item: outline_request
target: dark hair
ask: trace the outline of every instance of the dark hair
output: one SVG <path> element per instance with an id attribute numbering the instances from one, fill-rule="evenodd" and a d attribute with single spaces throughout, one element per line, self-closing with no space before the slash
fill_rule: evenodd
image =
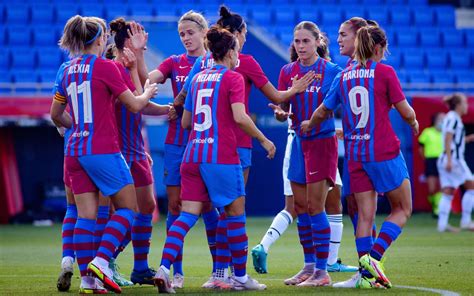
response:
<path id="1" fill-rule="evenodd" d="M 107 59 L 114 60 L 116 56 L 116 45 L 113 43 L 112 43 L 108 45 L 106 49 L 105 56 Z"/>
<path id="2" fill-rule="evenodd" d="M 121 51 L 123 50 L 125 44 L 125 40 L 129 38 L 128 34 L 128 30 L 130 30 L 130 22 L 126 22 L 124 18 L 120 17 L 110 22 L 109 26 L 110 30 L 114 37 L 114 41 L 117 49 Z"/>
<path id="3" fill-rule="evenodd" d="M 466 98 L 466 96 L 462 93 L 454 93 L 450 95 L 444 97 L 443 100 L 448 106 L 450 110 L 455 110 L 458 104 L 460 104 L 462 100 L 462 98 Z"/>
<path id="4" fill-rule="evenodd" d="M 223 59 L 229 51 L 229 50 L 234 49 L 237 45 L 236 38 L 232 33 L 225 29 L 221 28 L 217 26 L 212 26 L 209 30 L 206 35 L 206 40 L 207 46 L 211 52 L 213 57 L 215 61 L 222 61 Z"/>
<path id="5" fill-rule="evenodd" d="M 315 39 L 320 41 L 320 45 L 318 46 L 316 50 L 319 56 L 324 59 L 330 60 L 329 51 L 329 40 L 325 33 L 321 32 L 319 28 L 315 23 L 308 21 L 302 21 L 294 28 L 294 32 L 301 29 L 305 29 L 311 32 Z M 295 47 L 292 41 L 290 48 L 290 60 L 293 62 L 297 60 L 298 56 Z"/>
<path id="6" fill-rule="evenodd" d="M 367 60 L 371 58 L 375 53 L 375 49 L 376 45 L 381 45 L 382 50 L 386 51 L 388 43 L 385 33 L 380 27 L 368 26 L 360 28 L 357 32 L 355 42 L 355 59 L 361 64 L 365 67 Z"/>
<path id="7" fill-rule="evenodd" d="M 351 26 L 353 32 L 354 32 L 355 35 L 359 29 L 363 27 L 367 27 L 369 25 L 369 20 L 368 22 L 366 19 L 359 17 L 353 17 L 348 20 L 347 20 L 342 24 L 347 24 Z M 372 23 L 377 23 L 374 21 L 370 21 Z M 378 24 L 377 25 L 378 27 Z"/>
<path id="8" fill-rule="evenodd" d="M 63 30 L 63 33 L 59 43 L 60 48 L 68 51 L 71 57 L 81 54 L 85 49 L 89 47 L 99 38 L 105 33 L 106 27 L 105 22 L 103 19 L 95 17 L 83 17 L 79 15 L 75 15 L 68 20 Z"/>
<path id="9" fill-rule="evenodd" d="M 331 60 L 329 49 L 329 40 L 324 32 L 320 32 L 320 44 L 317 48 L 317 52 L 320 57 L 328 61 L 332 61 Z M 298 60 L 298 56 L 295 48 L 293 43 L 292 43 L 289 50 L 290 50 L 290 62 L 294 62 Z"/>
<path id="10" fill-rule="evenodd" d="M 216 24 L 223 28 L 227 29 L 227 30 L 233 34 L 237 32 L 242 32 L 242 31 L 246 26 L 244 19 L 239 14 L 230 12 L 229 7 L 228 9 L 225 5 L 221 5 L 219 11 L 220 18 L 217 20 Z"/>
<path id="11" fill-rule="evenodd" d="M 445 113 L 439 112 L 436 113 L 431 116 L 431 126 L 434 126 L 438 117 L 441 115 L 445 115 L 443 114 Z"/>

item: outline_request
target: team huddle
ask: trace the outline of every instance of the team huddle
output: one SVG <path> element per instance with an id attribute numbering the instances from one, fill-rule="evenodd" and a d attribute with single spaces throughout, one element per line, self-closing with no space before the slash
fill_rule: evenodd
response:
<path id="1" fill-rule="evenodd" d="M 201 287 L 208 289 L 231 290 L 263 290 L 267 287 L 247 274 L 248 239 L 246 230 L 245 187 L 252 162 L 252 138 L 256 138 L 271 160 L 275 156 L 276 147 L 256 126 L 249 115 L 249 97 L 252 83 L 270 100 L 276 119 L 289 122 L 288 137 L 283 168 L 285 207 L 276 217 L 261 242 L 251 252 L 255 270 L 260 274 L 268 271 L 266 258 L 270 247 L 297 217 L 298 233 L 304 257 L 303 268 L 283 283 L 305 287 L 388 288 L 392 285 L 381 262 L 385 252 L 400 234 L 412 211 L 410 181 L 398 139 L 391 126 L 388 113 L 394 107 L 417 134 L 419 129 L 415 114 L 406 100 L 394 69 L 382 63 L 389 43 L 384 31 L 376 22 L 354 17 L 341 24 L 338 39 L 341 54 L 349 57 L 345 70 L 330 61 L 327 36 L 311 21 L 302 21 L 294 29 L 290 63 L 282 67 L 277 87 L 273 86 L 256 60 L 250 55 L 241 53 L 246 39 L 247 25 L 241 16 L 222 6 L 219 20 L 210 28 L 201 14 L 189 10 L 178 20 L 178 32 L 186 53 L 170 56 L 149 73 L 144 60 L 148 35 L 140 24 L 119 18 L 107 25 L 101 18 L 74 16 L 68 20 L 59 44 L 72 58 L 60 66 L 56 79 L 50 116 L 64 138 L 64 176 L 68 205 L 63 225 L 63 256 L 57 288 L 65 292 L 70 288 L 74 260 L 78 263 L 81 276 L 80 294 L 121 293 L 121 287 L 136 284 L 156 285 L 159 293 L 173 293 L 184 285 L 183 244 L 187 234 L 202 215 L 213 265 L 209 278 Z M 148 264 L 153 214 L 156 204 L 153 193 L 152 160 L 146 152 L 141 134 L 142 115 L 168 115 L 169 127 L 165 142 L 164 177 L 168 198 L 167 233 L 159 268 L 155 271 Z M 337 257 L 342 234 L 341 194 L 347 198 L 359 257 L 359 267 L 345 266 Z M 117 273 L 115 260 L 131 241 L 134 254 L 134 263 L 129 282 Z M 374 221 L 376 209 L 377 193 L 384 193 L 390 202 L 391 212 L 377 233 Z M 164 82 L 171 79 L 175 99 L 172 105 L 159 105 L 149 100 L 157 94 L 157 84 Z M 337 137 L 344 139 L 345 159 L 342 181 L 337 166 Z M 332 284 L 329 272 L 356 272 L 348 281 Z M 336 131 L 333 112 L 341 107 L 343 129 Z M 106 46 L 111 33 L 114 44 Z"/>

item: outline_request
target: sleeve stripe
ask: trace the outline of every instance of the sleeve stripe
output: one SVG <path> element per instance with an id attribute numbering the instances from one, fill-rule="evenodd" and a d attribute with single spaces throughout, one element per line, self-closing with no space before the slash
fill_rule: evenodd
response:
<path id="1" fill-rule="evenodd" d="M 54 100 L 55 100 L 62 103 L 67 103 L 67 101 L 66 97 L 61 95 L 62 94 L 56 93 L 55 92 Z"/>

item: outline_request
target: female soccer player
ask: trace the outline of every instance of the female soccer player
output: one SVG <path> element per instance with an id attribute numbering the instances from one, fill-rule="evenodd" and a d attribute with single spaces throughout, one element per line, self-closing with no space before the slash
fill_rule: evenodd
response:
<path id="1" fill-rule="evenodd" d="M 413 128 L 415 135 L 419 131 L 415 113 L 406 100 L 393 67 L 381 63 L 388 45 L 384 31 L 378 27 L 371 26 L 361 28 L 357 31 L 355 45 L 355 59 L 358 63 L 353 63 L 337 75 L 325 100 L 314 112 L 311 119 L 302 123 L 302 130 L 306 132 L 310 131 L 331 114 L 341 103 L 343 112 L 343 126 L 345 150 L 350 178 L 350 193 L 354 193 L 359 211 L 358 224 L 356 234 L 356 245 L 359 256 L 359 263 L 365 269 L 354 287 L 372 287 L 372 282 L 362 280 L 371 273 L 378 282 L 388 288 L 392 286 L 385 274 L 380 262 L 385 251 L 401 232 L 412 211 L 410 182 L 406 165 L 400 150 L 400 143 L 391 126 L 388 113 L 393 105 L 408 124 Z M 376 192 L 385 192 L 391 204 L 391 213 L 382 225 L 379 235 L 374 243 L 371 235 L 376 209 Z"/>
<path id="2" fill-rule="evenodd" d="M 204 38 L 208 28 L 208 24 L 204 17 L 199 13 L 193 11 L 189 11 L 182 15 L 178 22 L 178 32 L 182 43 L 187 52 L 180 55 L 173 55 L 164 60 L 156 69 L 147 74 L 151 82 L 163 83 L 169 78 L 171 81 L 174 97 L 182 90 L 184 84 L 188 79 L 188 74 L 193 66 L 197 58 L 205 54 Z M 169 121 L 169 126 L 167 135 L 165 141 L 165 151 L 164 155 L 165 167 L 164 183 L 167 187 L 168 205 L 167 230 L 178 217 L 181 210 L 181 181 L 180 166 L 189 136 L 189 131 L 181 126 L 181 115 L 177 118 Z M 204 207 L 202 216 L 205 224 L 208 241 L 213 260 L 215 260 L 215 235 L 217 226 L 218 216 L 216 209 L 208 202 Z M 182 266 L 182 250 L 173 264 L 174 279 L 173 277 L 173 288 L 182 288 L 184 283 L 184 274 Z M 140 67 L 145 68 L 144 63 L 140 63 Z M 215 264 L 213 264 L 213 272 L 215 272 Z M 142 70 L 145 74 L 148 72 Z"/>
<path id="3" fill-rule="evenodd" d="M 60 47 L 68 51 L 72 59 L 61 66 L 58 72 L 54 98 L 51 108 L 51 117 L 58 127 L 72 128 L 71 133 L 67 140 L 65 163 L 78 211 L 78 217 L 74 230 L 74 244 L 81 277 L 81 293 L 101 293 L 105 291 L 88 273 L 93 275 L 103 282 L 106 288 L 119 293 L 121 289 L 112 279 L 112 275 L 108 265 L 108 261 L 130 227 L 134 217 L 133 210 L 136 206 L 136 197 L 130 172 L 120 150 L 114 112 L 114 104 L 117 97 L 133 112 L 137 112 L 146 107 L 150 98 L 157 92 L 156 85 L 146 83 L 144 93 L 135 97 L 122 79 L 119 71 L 113 62 L 101 57 L 106 47 L 106 26 L 103 19 L 92 17 L 83 17 L 76 15 L 67 21 L 60 42 Z M 98 189 L 106 196 L 110 196 L 116 210 L 106 227 L 96 257 L 94 258 L 93 234 L 97 213 Z M 67 105 L 71 107 L 71 114 L 64 112 Z"/>
<path id="4" fill-rule="evenodd" d="M 201 72 L 194 76 L 186 99 L 182 121 L 182 127 L 191 129 L 191 134 L 185 152 L 181 168 L 182 180 L 182 210 L 179 217 L 170 228 L 165 244 L 161 265 L 155 277 L 159 292 L 174 293 L 169 278 L 169 269 L 182 246 L 184 238 L 189 230 L 196 223 L 204 203 L 210 199 L 215 206 L 225 208 L 228 230 L 227 234 L 235 272 L 233 280 L 233 288 L 237 290 L 264 290 L 266 286 L 249 277 L 246 272 L 247 250 L 248 243 L 245 227 L 245 193 L 243 175 L 237 150 L 236 126 L 238 126 L 251 136 L 257 138 L 267 152 L 270 159 L 274 157 L 275 147 L 257 128 L 245 111 L 244 84 L 242 76 L 231 70 L 236 67 L 238 60 L 238 39 L 225 29 L 214 27 L 207 32 L 207 44 L 215 62 L 212 67 Z"/>
<path id="5" fill-rule="evenodd" d="M 474 178 L 464 158 L 465 143 L 474 141 L 474 135 L 465 136 L 465 131 L 461 117 L 467 113 L 468 104 L 465 95 L 459 93 L 455 93 L 444 98 L 445 103 L 447 104 L 450 110 L 447 114 L 444 120 L 442 129 L 443 147 L 443 152 L 438 159 L 437 165 L 440 177 L 442 196 L 439 206 L 438 229 L 439 232 L 450 231 L 458 230 L 448 224 L 448 221 L 454 192 L 459 186 L 464 185 L 466 191 L 463 196 L 462 201 L 462 216 L 460 224 L 462 229 L 468 229 L 474 232 L 474 225 L 471 220 L 471 214 L 474 203 Z"/>
<path id="6" fill-rule="evenodd" d="M 327 264 L 330 236 L 330 227 L 325 210 L 325 204 L 329 187 L 334 186 L 337 167 L 337 140 L 335 134 L 334 118 L 330 118 L 318 125 L 316 129 L 308 133 L 302 131 L 300 125 L 302 121 L 310 118 L 311 113 L 322 101 L 336 75 L 341 71 L 340 67 L 320 57 L 317 52 L 317 48 L 320 44 L 321 31 L 313 22 L 303 21 L 294 28 L 294 38 L 293 43 L 299 60 L 284 66 L 280 73 L 278 89 L 286 89 L 291 86 L 293 77 L 297 75 L 302 76 L 309 71 L 313 71 L 317 74 L 315 81 L 309 85 L 305 92 L 291 97 L 290 101 L 293 114 L 292 122 L 296 135 L 292 144 L 288 175 L 294 196 L 294 204 L 295 210 L 298 215 L 298 232 L 305 255 L 305 267 L 292 278 L 285 280 L 285 284 L 289 285 L 310 286 L 325 286 L 330 284 L 331 280 L 327 272 Z"/>
<path id="7" fill-rule="evenodd" d="M 274 111 L 277 120 L 282 121 L 288 120 L 289 125 L 287 142 L 283 166 L 283 177 L 285 200 L 285 208 L 273 219 L 274 220 L 259 244 L 253 248 L 251 253 L 255 270 L 259 273 L 267 273 L 267 256 L 270 246 L 278 240 L 292 222 L 297 215 L 294 209 L 294 201 L 290 183 L 288 179 L 288 171 L 290 159 L 292 142 L 295 135 L 294 131 L 291 127 L 291 121 L 288 117 L 289 113 L 274 104 L 268 104 Z M 335 186 L 328 192 L 325 208 L 327 213 L 331 230 L 331 234 L 328 259 L 328 272 L 353 272 L 359 269 L 354 266 L 344 265 L 338 257 L 338 253 L 342 237 L 343 230 L 342 215 L 341 192 L 342 182 L 338 171 L 337 170 Z M 320 44 L 317 49 L 318 55 L 322 58 L 330 61 L 329 50 L 329 41 L 324 32 L 321 36 Z M 293 63 L 298 60 L 298 55 L 293 45 L 290 46 L 290 59 Z"/>
<path id="8" fill-rule="evenodd" d="M 167 115 L 172 107 L 159 105 L 151 102 L 139 113 L 130 112 L 122 102 L 116 102 L 115 108 L 121 151 L 130 169 L 133 178 L 137 198 L 138 212 L 132 224 L 131 239 L 134 252 L 134 266 L 130 277 L 133 283 L 153 285 L 153 278 L 155 271 L 148 266 L 148 256 L 152 231 L 152 217 L 156 204 L 153 191 L 153 178 L 149 160 L 144 146 L 144 142 L 141 131 L 143 123 L 141 113 L 148 115 Z M 142 29 L 139 25 L 133 22 L 126 22 L 122 17 L 114 20 L 109 24 L 110 30 L 113 35 L 116 49 L 116 64 L 129 88 L 136 94 L 144 93 L 138 74 L 136 57 L 132 51 L 134 47 L 132 43 L 141 41 Z M 132 29 L 136 34 L 128 36 Z"/>
<path id="9" fill-rule="evenodd" d="M 245 109 L 248 115 L 250 110 L 248 106 L 251 87 L 252 83 L 265 94 L 264 95 L 274 102 L 279 103 L 297 93 L 304 91 L 309 84 L 314 78 L 313 70 L 299 80 L 296 76 L 293 82 L 293 86 L 289 89 L 281 90 L 276 90 L 264 73 L 262 69 L 255 59 L 250 55 L 242 54 L 241 51 L 246 40 L 247 27 L 243 18 L 238 14 L 230 12 L 226 6 L 221 6 L 220 11 L 220 17 L 217 22 L 217 25 L 230 31 L 238 40 L 240 45 L 239 50 L 239 59 L 235 71 L 239 73 L 244 77 L 245 89 Z M 227 270 L 230 258 L 230 254 L 226 245 L 225 233 L 226 233 L 225 217 L 221 214 L 217 228 L 217 251 L 216 274 L 215 278 L 211 277 L 202 287 L 209 288 L 222 284 L 225 286 L 228 281 L 227 274 Z M 251 162 L 251 152 L 252 142 L 250 137 L 239 129 L 237 129 L 238 150 L 241 164 L 244 171 L 244 180 L 246 184 Z M 212 67 L 214 61 L 211 55 L 208 54 L 203 57 L 199 57 L 196 61 L 181 92 L 175 99 L 175 106 L 181 106 L 189 88 L 189 83 L 196 73 L 206 68 Z"/>

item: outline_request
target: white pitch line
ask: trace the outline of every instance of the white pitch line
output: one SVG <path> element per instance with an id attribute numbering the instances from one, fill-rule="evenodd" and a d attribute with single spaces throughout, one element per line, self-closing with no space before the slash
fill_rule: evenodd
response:
<path id="1" fill-rule="evenodd" d="M 445 296 L 460 296 L 460 294 L 458 293 L 446 290 L 430 288 L 421 287 L 411 286 L 395 285 L 396 288 L 408 289 L 415 290 L 425 291 L 439 294 Z"/>

